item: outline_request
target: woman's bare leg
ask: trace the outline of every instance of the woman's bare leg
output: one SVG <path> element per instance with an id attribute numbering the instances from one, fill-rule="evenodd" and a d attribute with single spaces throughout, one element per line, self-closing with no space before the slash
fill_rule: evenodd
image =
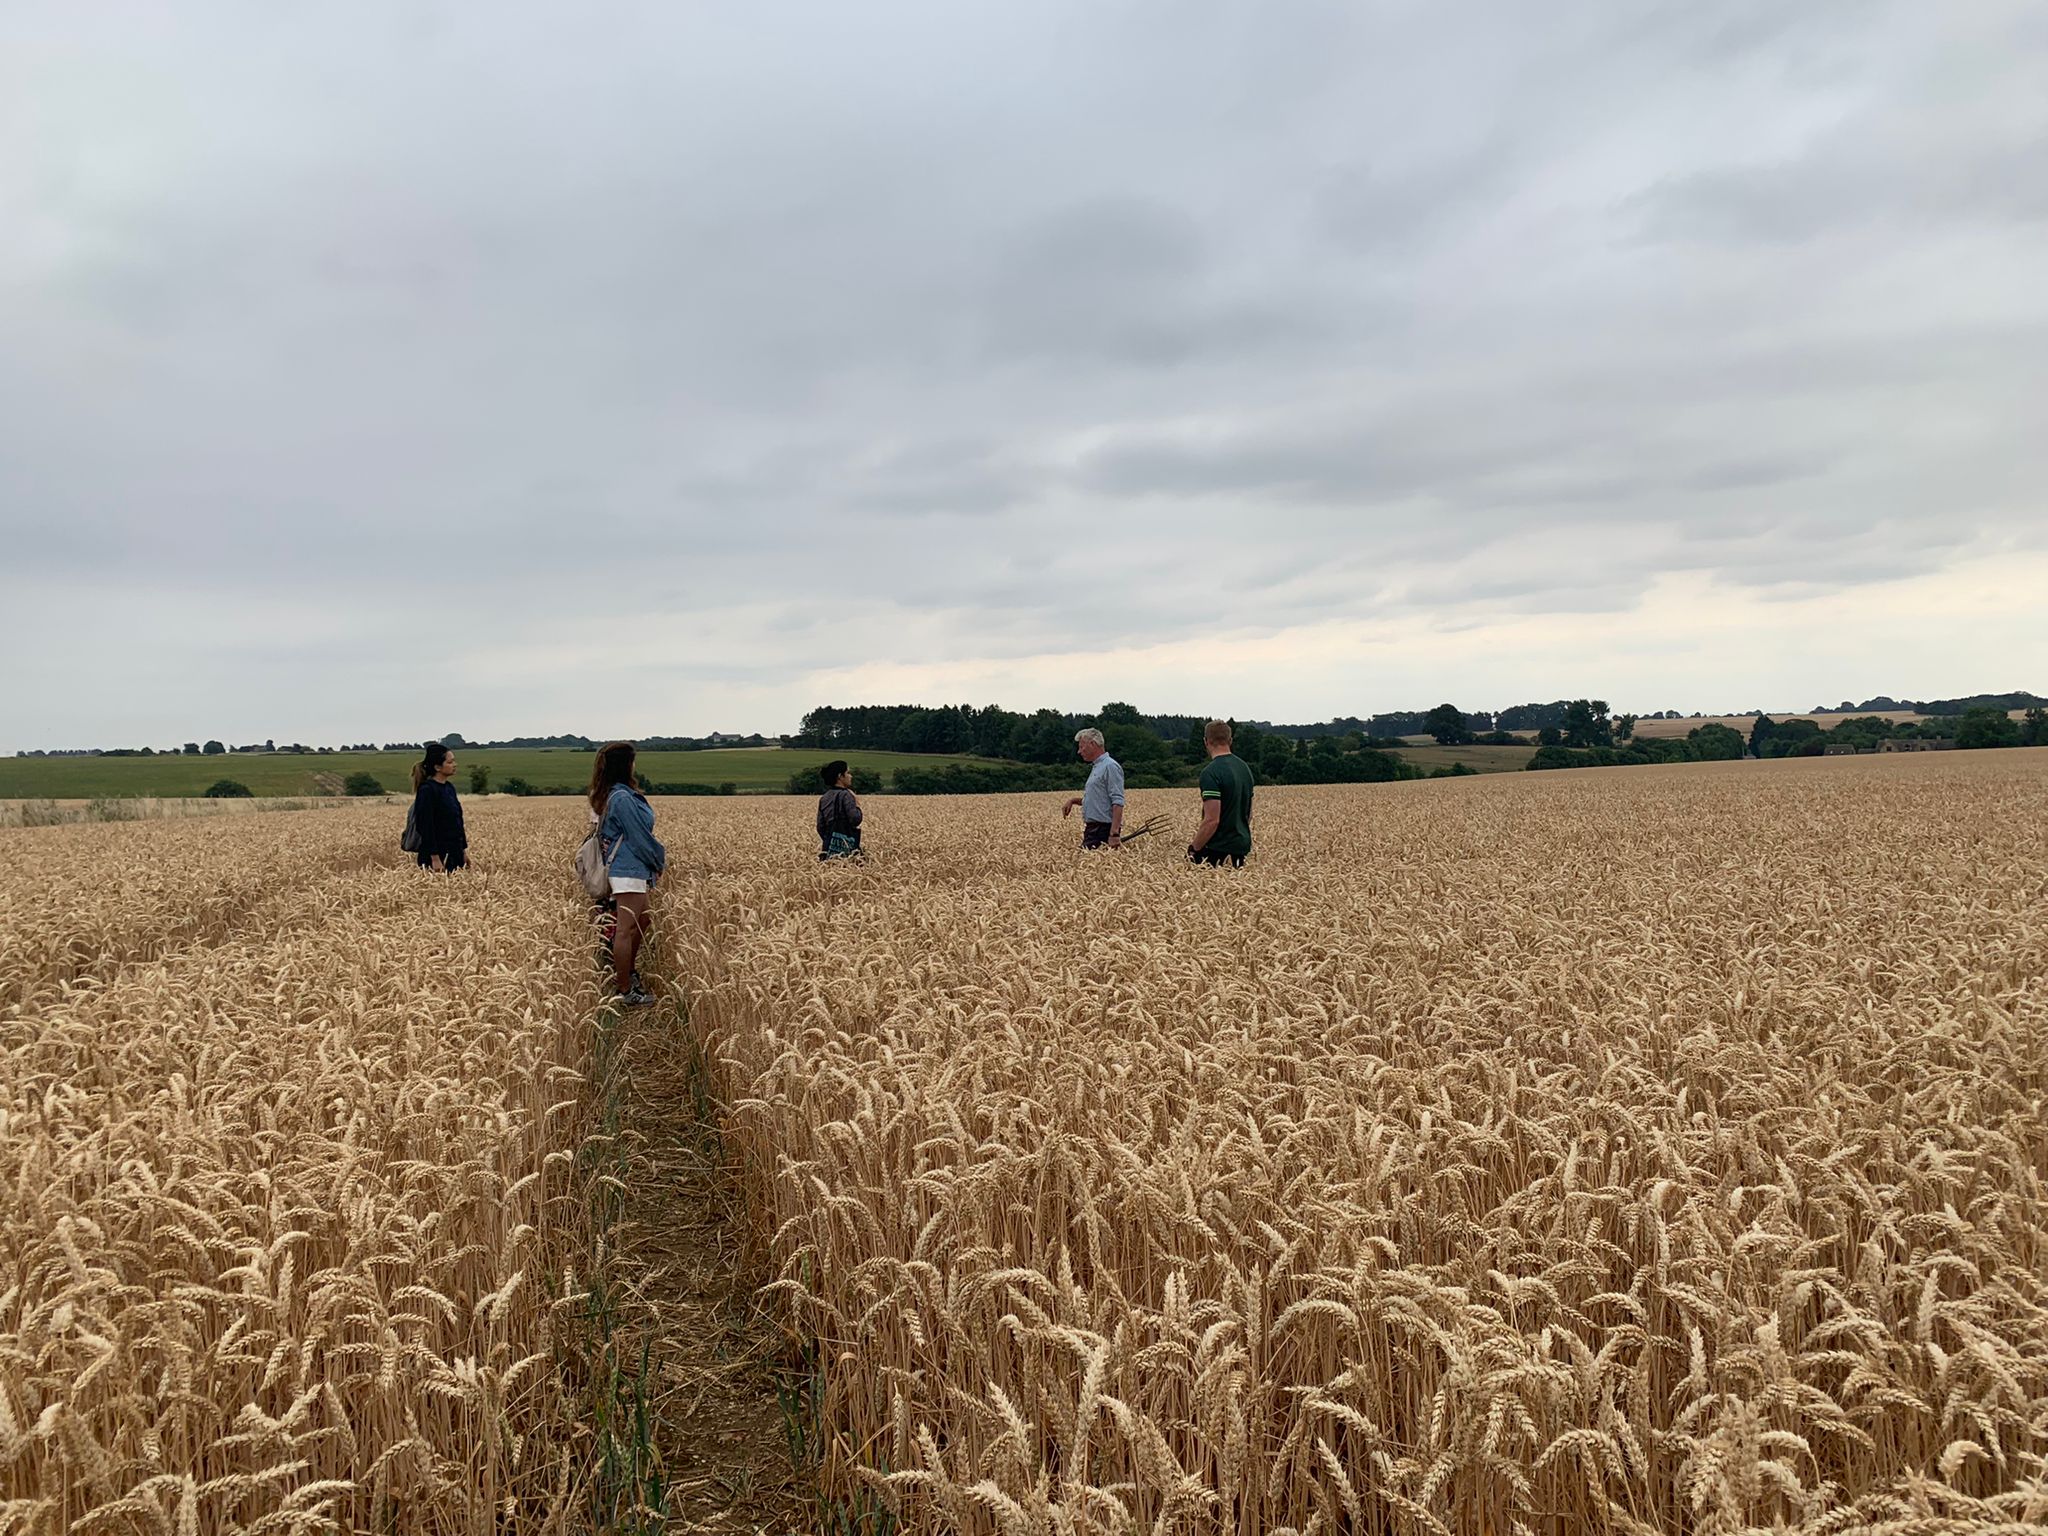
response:
<path id="1" fill-rule="evenodd" d="M 648 923 L 649 896 L 644 892 L 621 892 L 616 895 L 616 922 L 612 944 L 612 950 L 616 987 L 622 993 L 630 990 L 637 954 Z"/>

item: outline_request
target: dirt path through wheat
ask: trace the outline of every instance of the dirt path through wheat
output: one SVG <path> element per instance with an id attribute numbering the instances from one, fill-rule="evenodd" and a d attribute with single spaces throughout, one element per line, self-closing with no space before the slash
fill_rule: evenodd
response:
<path id="1" fill-rule="evenodd" d="M 737 1238 L 736 1182 L 728 1175 L 696 1054 L 674 998 L 654 1008 L 623 1011 L 608 1054 L 616 1116 L 618 1203 L 606 1268 L 618 1297 L 622 1352 L 658 1463 L 665 1519 L 622 1519 L 615 1529 L 776 1534 L 810 1531 L 815 1488 L 797 1469 L 784 1417 L 779 1337 L 755 1298 L 759 1280 Z"/>

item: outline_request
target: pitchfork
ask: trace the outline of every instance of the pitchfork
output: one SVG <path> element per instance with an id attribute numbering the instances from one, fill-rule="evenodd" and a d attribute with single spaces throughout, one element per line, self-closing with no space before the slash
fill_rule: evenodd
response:
<path id="1" fill-rule="evenodd" d="M 1169 819 L 1166 815 L 1158 814 L 1148 818 L 1134 829 L 1122 831 L 1119 842 L 1126 845 L 1138 838 L 1161 829 L 1166 825 Z"/>

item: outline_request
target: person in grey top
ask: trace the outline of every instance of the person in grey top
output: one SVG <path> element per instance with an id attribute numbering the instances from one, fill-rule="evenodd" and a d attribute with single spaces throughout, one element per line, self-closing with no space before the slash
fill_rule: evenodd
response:
<path id="1" fill-rule="evenodd" d="M 1120 848 L 1125 799 L 1124 776 L 1121 766 L 1107 751 L 1102 732 L 1092 727 L 1078 731 L 1075 738 L 1080 758 L 1091 767 L 1082 795 L 1070 798 L 1063 807 L 1063 817 L 1069 816 L 1077 806 L 1082 811 L 1084 822 L 1083 849 Z"/>
<path id="2" fill-rule="evenodd" d="M 853 856 L 861 853 L 861 826 L 865 814 L 851 787 L 851 775 L 845 760 L 836 760 L 820 769 L 820 780 L 825 787 L 818 804 L 817 829 L 821 842 L 820 861 Z"/>

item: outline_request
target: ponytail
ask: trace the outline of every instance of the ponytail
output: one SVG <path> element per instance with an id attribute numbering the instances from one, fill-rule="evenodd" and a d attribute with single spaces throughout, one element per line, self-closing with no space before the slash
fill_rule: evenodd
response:
<path id="1" fill-rule="evenodd" d="M 430 742 L 425 746 L 422 760 L 411 766 L 411 783 L 416 792 L 435 771 L 449 754 L 449 748 L 441 742 Z"/>
<path id="2" fill-rule="evenodd" d="M 636 750 L 632 743 L 612 741 L 596 753 L 588 794 L 589 804 L 602 815 L 612 788 L 621 784 L 631 787 L 635 782 L 634 769 Z"/>

